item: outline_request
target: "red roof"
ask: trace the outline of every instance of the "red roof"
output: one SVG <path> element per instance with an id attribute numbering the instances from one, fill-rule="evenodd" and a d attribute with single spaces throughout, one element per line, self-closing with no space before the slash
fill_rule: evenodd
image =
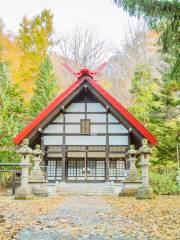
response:
<path id="1" fill-rule="evenodd" d="M 108 101 L 131 125 L 138 130 L 139 133 L 144 137 L 152 144 L 156 144 L 157 142 L 156 138 L 129 112 L 113 97 L 105 90 L 94 80 L 92 79 L 88 79 L 87 81 Z M 73 84 L 62 93 L 52 102 L 31 122 L 13 139 L 16 144 L 20 144 L 23 140 L 25 138 L 30 134 L 32 130 L 40 124 L 50 113 L 70 95 L 76 89 L 82 84 L 82 80 L 76 80 Z"/>

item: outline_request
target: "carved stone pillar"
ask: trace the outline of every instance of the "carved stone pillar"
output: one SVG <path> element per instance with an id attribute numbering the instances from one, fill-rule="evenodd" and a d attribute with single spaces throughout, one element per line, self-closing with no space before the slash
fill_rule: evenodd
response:
<path id="1" fill-rule="evenodd" d="M 28 146 L 29 144 L 29 140 L 25 138 L 18 152 L 21 156 L 21 162 L 20 166 L 22 167 L 21 182 L 21 183 L 20 187 L 18 187 L 15 193 L 15 198 L 21 198 L 28 199 L 31 195 L 31 188 L 28 183 L 28 179 L 29 163 L 29 158 L 31 154 L 32 156 L 32 149 Z"/>
<path id="2" fill-rule="evenodd" d="M 43 173 L 40 167 L 40 163 L 42 159 L 43 153 L 44 152 L 40 149 L 40 145 L 36 145 L 35 148 L 34 152 L 33 150 L 34 162 L 34 166 L 29 177 L 29 184 L 31 185 L 32 193 L 35 195 L 42 196 L 46 196 L 48 195 L 47 188 L 47 182 Z"/>
<path id="3" fill-rule="evenodd" d="M 141 160 L 142 176 L 142 186 L 140 187 L 136 196 L 137 199 L 149 199 L 153 198 L 153 191 L 151 187 L 150 188 L 149 179 L 149 162 L 151 151 L 150 146 L 149 148 L 148 143 L 146 139 L 143 139 L 142 142 L 142 146 L 139 150 L 141 156 Z"/>

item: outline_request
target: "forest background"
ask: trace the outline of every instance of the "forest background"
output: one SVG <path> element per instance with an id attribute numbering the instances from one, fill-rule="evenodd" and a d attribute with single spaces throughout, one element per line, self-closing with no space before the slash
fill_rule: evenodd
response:
<path id="1" fill-rule="evenodd" d="M 108 62 L 104 71 L 98 78 L 99 83 L 105 88 L 145 125 L 158 139 L 158 144 L 154 147 L 151 159 L 151 182 L 156 193 L 163 194 L 174 194 L 178 192 L 178 188 L 176 180 L 177 170 L 176 147 L 179 142 L 180 130 L 180 70 L 179 66 L 180 60 L 180 33 L 179 29 L 180 15 L 180 4 L 178 0 L 168 1 L 139 1 L 113 0 L 114 4 L 126 11 L 132 16 L 140 17 L 136 27 L 129 25 L 124 41 L 118 49 L 114 47 L 103 38 L 95 28 L 89 27 L 76 26 L 70 31 L 58 38 L 54 38 L 53 15 L 51 11 L 46 9 L 31 19 L 24 17 L 19 27 L 18 35 L 6 34 L 2 18 L 0 22 L 0 162 L 9 162 L 20 161 L 14 149 L 13 137 L 46 106 L 58 94 L 74 81 L 73 77 L 60 64 L 65 61 L 77 70 L 85 66 L 95 70 L 102 61 Z M 59 47 L 61 55 L 49 50 L 52 46 Z"/>

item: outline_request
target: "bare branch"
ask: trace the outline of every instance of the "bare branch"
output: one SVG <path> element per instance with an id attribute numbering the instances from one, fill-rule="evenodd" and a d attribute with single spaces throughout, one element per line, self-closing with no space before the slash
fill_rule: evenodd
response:
<path id="1" fill-rule="evenodd" d="M 63 56 L 69 60 L 74 62 L 77 66 L 86 67 L 93 69 L 103 62 L 107 59 L 109 53 L 109 49 L 108 45 L 106 41 L 100 39 L 100 35 L 97 30 L 96 30 L 91 27 L 85 26 L 87 27 L 80 27 L 76 26 L 74 29 L 66 33 L 64 36 L 60 37 L 59 42 L 60 52 Z"/>

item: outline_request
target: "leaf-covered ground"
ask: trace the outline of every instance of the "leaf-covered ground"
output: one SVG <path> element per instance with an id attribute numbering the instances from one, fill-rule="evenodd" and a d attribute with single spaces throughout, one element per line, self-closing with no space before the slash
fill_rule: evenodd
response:
<path id="1" fill-rule="evenodd" d="M 114 196 L 76 196 L 60 196 L 44 198 L 36 198 L 32 200 L 13 200 L 9 198 L 0 198 L 0 240 L 11 239 L 63 239 L 84 240 L 95 239 L 108 240 L 113 239 L 148 240 L 176 240 L 180 239 L 180 196 L 162 196 L 152 200 L 137 200 L 133 198 L 121 198 Z"/>
<path id="2" fill-rule="evenodd" d="M 108 196 L 104 197 L 105 201 L 118 208 L 117 209 L 117 214 L 122 216 L 131 220 L 131 224 L 129 227 L 128 223 L 125 228 L 121 230 L 126 234 L 131 233 L 136 233 L 137 229 L 137 226 L 141 226 L 142 232 L 146 235 L 152 234 L 153 238 L 157 237 L 157 239 L 177 240 L 180 239 L 180 196 L 160 196 L 155 199 L 151 200 L 137 200 L 133 198 L 124 198 L 112 197 Z M 147 239 L 152 239 L 151 237 Z"/>
<path id="3" fill-rule="evenodd" d="M 57 197 L 39 198 L 35 198 L 31 200 L 12 200 L 11 198 L 7 197 L 1 197 L 0 200 L 0 240 L 2 240 L 13 239 L 19 231 L 25 227 L 30 226 L 28 225 L 36 224 L 36 217 L 42 214 L 46 214 L 48 213 L 59 206 L 59 204 L 65 199 L 62 197 Z"/>

